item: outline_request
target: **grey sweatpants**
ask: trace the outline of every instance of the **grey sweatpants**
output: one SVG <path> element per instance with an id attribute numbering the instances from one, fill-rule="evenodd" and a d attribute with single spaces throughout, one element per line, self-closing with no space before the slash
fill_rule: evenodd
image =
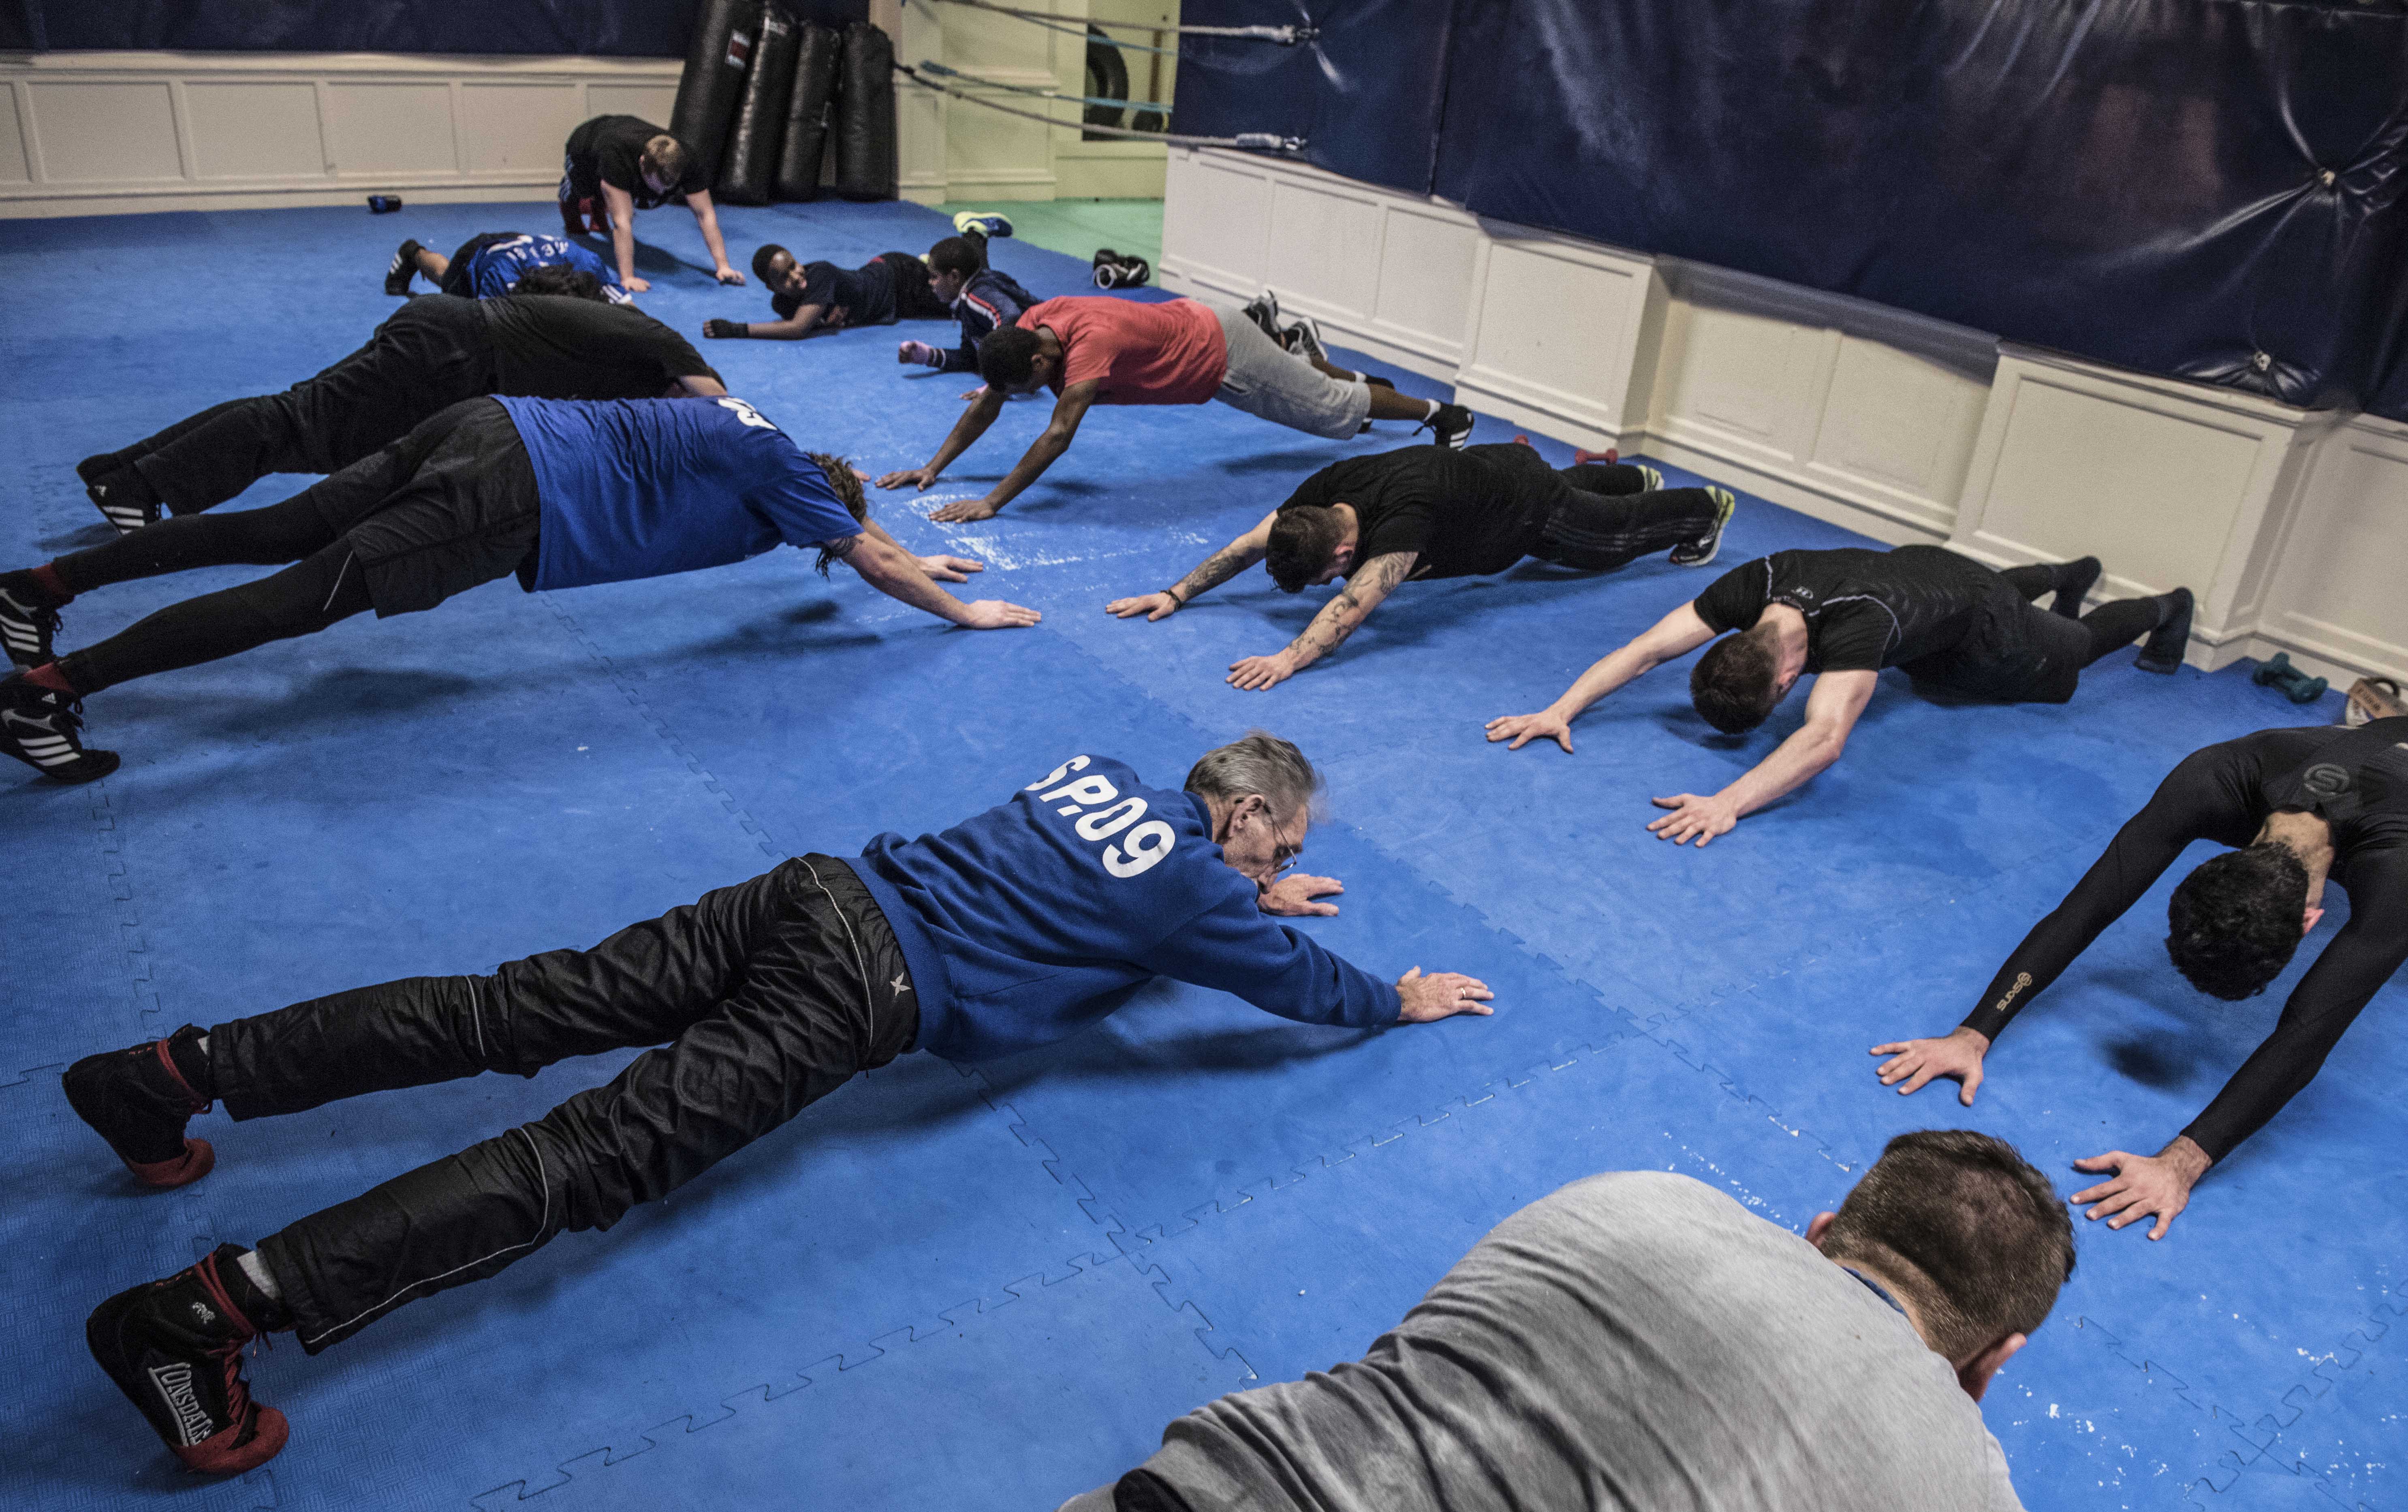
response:
<path id="1" fill-rule="evenodd" d="M 1359 378 L 1351 383 L 1329 377 L 1302 357 L 1284 350 L 1245 315 L 1215 307 L 1227 350 L 1227 370 L 1215 398 L 1245 412 L 1287 427 L 1335 440 L 1356 435 L 1369 415 L 1370 387 Z"/>

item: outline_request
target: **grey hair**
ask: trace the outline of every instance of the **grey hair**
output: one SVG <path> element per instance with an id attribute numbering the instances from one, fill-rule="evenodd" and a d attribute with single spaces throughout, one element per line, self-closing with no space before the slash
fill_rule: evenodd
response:
<path id="1" fill-rule="evenodd" d="M 1259 794 L 1281 820 L 1302 812 L 1319 817 L 1326 781 L 1294 744 L 1260 730 L 1252 730 L 1241 739 L 1208 751 L 1194 764 L 1184 781 L 1185 791 L 1232 803 L 1247 794 Z"/>

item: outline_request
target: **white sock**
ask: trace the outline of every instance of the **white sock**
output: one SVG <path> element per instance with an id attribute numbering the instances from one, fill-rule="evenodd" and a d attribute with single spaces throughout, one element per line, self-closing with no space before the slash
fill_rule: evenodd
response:
<path id="1" fill-rule="evenodd" d="M 1434 400 L 1426 400 L 1426 409 L 1424 417 L 1426 421 L 1435 420 L 1442 407 L 1440 401 Z"/>
<path id="2" fill-rule="evenodd" d="M 205 1034 L 197 1038 L 194 1043 L 196 1048 L 205 1055 L 208 1051 L 208 1035 Z"/>
<path id="3" fill-rule="evenodd" d="M 281 1300 L 280 1289 L 254 1248 L 239 1256 L 238 1264 L 243 1273 L 260 1291 L 272 1299 Z"/>

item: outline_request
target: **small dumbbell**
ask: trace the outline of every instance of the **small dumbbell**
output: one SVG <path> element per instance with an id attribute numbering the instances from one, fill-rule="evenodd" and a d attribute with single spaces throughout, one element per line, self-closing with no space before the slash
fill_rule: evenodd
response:
<path id="1" fill-rule="evenodd" d="M 2253 671 L 2252 679 L 2257 684 L 2275 688 L 2295 704 L 2315 703 L 2329 688 L 2328 680 L 2320 677 L 2313 678 L 2288 662 L 2287 653 L 2278 652 Z"/>

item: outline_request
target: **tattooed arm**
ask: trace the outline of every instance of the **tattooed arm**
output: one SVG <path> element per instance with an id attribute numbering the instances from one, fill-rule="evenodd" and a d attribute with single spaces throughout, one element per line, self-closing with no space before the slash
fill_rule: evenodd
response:
<path id="1" fill-rule="evenodd" d="M 1249 569 L 1267 554 L 1268 535 L 1279 512 L 1274 509 L 1246 534 L 1237 538 L 1190 572 L 1169 590 L 1111 601 L 1106 606 L 1108 612 L 1124 619 L 1143 615 L 1151 622 L 1167 617 L 1204 592 Z"/>
<path id="2" fill-rule="evenodd" d="M 1272 656 L 1247 657 L 1232 664 L 1226 681 L 1242 690 L 1262 691 L 1273 686 L 1340 647 L 1391 592 L 1411 574 L 1419 554 L 1412 552 L 1390 552 L 1372 558 L 1354 573 L 1339 594 L 1323 607 L 1300 635 L 1286 648 Z"/>

